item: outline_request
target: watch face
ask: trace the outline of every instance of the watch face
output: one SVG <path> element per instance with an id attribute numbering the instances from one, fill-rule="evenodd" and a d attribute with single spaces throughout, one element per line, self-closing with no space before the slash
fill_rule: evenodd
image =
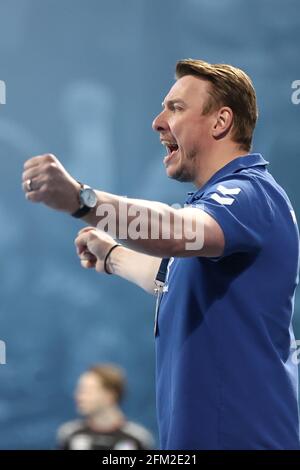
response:
<path id="1" fill-rule="evenodd" d="M 91 208 L 95 207 L 97 202 L 97 197 L 95 192 L 90 188 L 86 188 L 82 190 L 81 193 L 80 197 L 83 204 L 88 207 Z"/>

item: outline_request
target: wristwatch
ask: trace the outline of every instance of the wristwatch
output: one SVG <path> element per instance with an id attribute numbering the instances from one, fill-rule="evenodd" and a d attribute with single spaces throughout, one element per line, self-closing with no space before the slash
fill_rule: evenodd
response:
<path id="1" fill-rule="evenodd" d="M 90 187 L 79 182 L 80 186 L 79 195 L 79 200 L 80 206 L 78 210 L 71 214 L 72 216 L 76 218 L 80 218 L 87 214 L 90 210 L 96 206 L 97 202 L 97 196 L 94 190 Z"/>

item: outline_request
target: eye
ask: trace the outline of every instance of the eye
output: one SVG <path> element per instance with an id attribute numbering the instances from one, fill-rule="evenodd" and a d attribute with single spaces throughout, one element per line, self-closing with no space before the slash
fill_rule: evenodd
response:
<path id="1" fill-rule="evenodd" d="M 174 104 L 173 106 L 173 110 L 176 111 L 182 111 L 183 110 L 182 106 L 178 104 Z"/>

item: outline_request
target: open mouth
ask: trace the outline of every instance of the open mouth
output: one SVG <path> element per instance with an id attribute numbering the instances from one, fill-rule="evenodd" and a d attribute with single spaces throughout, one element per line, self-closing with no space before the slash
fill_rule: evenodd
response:
<path id="1" fill-rule="evenodd" d="M 178 149 L 178 145 L 176 144 L 166 144 L 166 148 L 167 148 L 168 155 L 171 155 L 172 153 L 177 151 Z"/>
<path id="2" fill-rule="evenodd" d="M 161 141 L 166 148 L 167 150 L 167 156 L 165 156 L 164 160 L 164 164 L 167 165 L 170 161 L 176 154 L 178 150 L 178 145 L 174 142 Z"/>

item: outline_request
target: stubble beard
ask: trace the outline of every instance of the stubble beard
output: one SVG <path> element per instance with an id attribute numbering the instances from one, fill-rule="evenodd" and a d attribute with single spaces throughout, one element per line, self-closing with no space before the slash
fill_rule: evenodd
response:
<path id="1" fill-rule="evenodd" d="M 180 182 L 193 182 L 195 177 L 194 173 L 195 169 L 195 163 L 197 152 L 196 150 L 192 150 L 187 154 L 184 162 L 180 164 L 178 168 L 175 173 L 168 177 L 171 179 L 173 179 Z"/>

